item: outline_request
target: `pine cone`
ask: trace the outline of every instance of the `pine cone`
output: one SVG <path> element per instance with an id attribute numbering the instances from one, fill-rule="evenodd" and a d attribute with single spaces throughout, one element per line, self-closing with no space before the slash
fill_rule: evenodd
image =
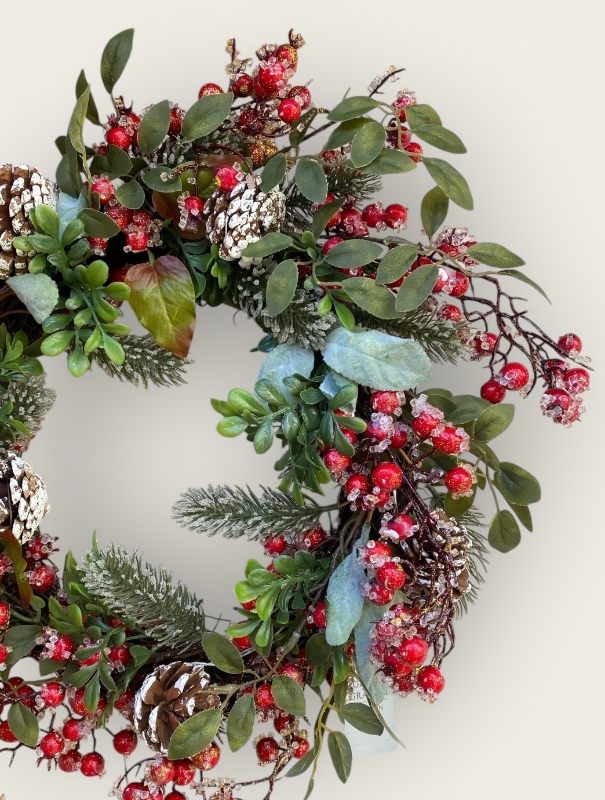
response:
<path id="1" fill-rule="evenodd" d="M 53 206 L 56 204 L 55 190 L 53 184 L 42 176 L 36 168 L 23 165 L 0 164 L 0 279 L 4 280 L 13 275 L 27 272 L 27 263 L 36 254 L 32 252 L 25 253 L 13 247 L 13 241 L 16 236 L 25 236 L 35 233 L 28 216 L 29 210 L 41 204 Z"/>
<path id="2" fill-rule="evenodd" d="M 248 175 L 230 192 L 226 193 L 216 190 L 206 203 L 204 213 L 208 215 L 207 224 L 207 235 L 211 242 L 220 245 L 219 252 L 220 257 L 228 261 L 239 259 L 246 246 L 258 240 L 267 233 L 279 229 L 285 217 L 285 195 L 275 188 L 267 194 L 260 191 L 261 176 Z"/>
<path id="3" fill-rule="evenodd" d="M 159 666 L 144 681 L 135 698 L 134 725 L 139 733 L 151 749 L 163 753 L 167 752 L 172 734 L 180 724 L 198 712 L 216 707 L 221 704 L 218 695 L 200 693 L 209 689 L 210 677 L 204 668 L 207 664 L 196 662 L 176 662 Z"/>
<path id="4" fill-rule="evenodd" d="M 6 458 L 0 462 L 0 526 L 6 527 L 11 526 L 11 531 L 22 544 L 31 538 L 39 526 L 42 519 L 48 512 L 50 508 L 45 484 L 33 470 L 31 466 L 14 453 L 10 452 Z M 9 525 L 4 525 L 7 520 Z"/>

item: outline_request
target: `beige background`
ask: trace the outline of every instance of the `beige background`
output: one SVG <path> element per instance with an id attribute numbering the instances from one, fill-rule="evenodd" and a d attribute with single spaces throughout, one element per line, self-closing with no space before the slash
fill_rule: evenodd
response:
<path id="1" fill-rule="evenodd" d="M 403 85 L 416 90 L 466 142 L 470 156 L 453 158 L 470 182 L 478 209 L 471 214 L 455 208 L 451 223 L 470 226 L 477 238 L 502 242 L 526 258 L 529 274 L 546 287 L 554 305 L 531 294 L 532 316 L 554 335 L 576 330 L 601 368 L 588 395 L 585 422 L 567 431 L 540 417 L 536 395 L 519 404 L 516 424 L 497 446 L 498 454 L 520 463 L 543 480 L 543 502 L 534 510 L 535 530 L 507 557 L 494 553 L 479 603 L 458 626 L 458 647 L 446 663 L 447 690 L 432 708 L 413 698 L 398 703 L 398 732 L 408 749 L 357 762 L 349 787 L 342 788 L 324 757 L 316 797 L 424 797 L 434 793 L 456 800 L 524 800 L 603 797 L 601 772 L 603 700 L 603 574 L 602 473 L 598 467 L 602 373 L 602 228 L 604 213 L 602 6 L 595 0 L 495 0 L 435 0 L 431 2 L 290 4 L 233 0 L 227 4 L 189 1 L 158 5 L 110 0 L 96 4 L 58 0 L 53 3 L 3 3 L 3 89 L 0 159 L 34 163 L 51 176 L 58 159 L 51 141 L 66 130 L 77 74 L 84 65 L 102 113 L 108 109 L 96 67 L 105 41 L 119 29 L 136 26 L 135 51 L 119 88 L 138 108 L 167 97 L 187 107 L 204 81 L 224 82 L 225 40 L 235 34 L 244 56 L 266 41 L 280 41 L 292 25 L 307 37 L 298 75 L 303 82 L 313 78 L 314 101 L 331 106 L 348 87 L 357 94 L 392 62 L 407 68 Z M 229 611 L 246 556 L 259 554 L 256 545 L 201 538 L 178 528 L 170 518 L 171 504 L 187 486 L 211 483 L 274 483 L 273 452 L 260 459 L 246 442 L 220 439 L 208 398 L 223 397 L 235 385 L 251 387 L 262 358 L 247 353 L 259 337 L 253 325 L 221 309 L 204 311 L 199 320 L 188 387 L 140 391 L 95 372 L 77 381 L 69 377 L 62 357 L 47 364 L 49 383 L 61 392 L 46 428 L 31 447 L 30 460 L 48 483 L 53 508 L 45 530 L 61 536 L 62 547 L 83 554 L 96 528 L 101 542 L 117 540 L 166 565 L 205 598 L 208 612 Z M 50 800 L 104 797 L 121 765 L 116 757 L 103 783 L 34 769 L 32 756 L 22 753 L 11 771 L 0 755 L 0 791 L 9 800 L 24 800 L 38 792 Z M 384 199 L 401 201 L 412 208 L 410 234 L 419 234 L 418 204 L 428 182 L 420 169 L 397 184 L 389 180 Z M 483 379 L 476 364 L 453 370 L 435 369 L 433 382 L 460 391 L 476 391 Z M 303 780 L 283 788 L 280 797 L 303 797 Z"/>

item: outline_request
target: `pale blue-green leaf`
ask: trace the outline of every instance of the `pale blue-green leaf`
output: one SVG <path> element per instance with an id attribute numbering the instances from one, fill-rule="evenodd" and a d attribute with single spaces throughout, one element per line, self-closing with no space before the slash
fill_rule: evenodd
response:
<path id="1" fill-rule="evenodd" d="M 355 628 L 355 658 L 358 671 L 363 682 L 375 703 L 380 704 L 386 695 L 386 685 L 377 681 L 375 677 L 378 667 L 370 661 L 369 653 L 370 641 L 370 634 L 374 627 L 374 623 L 383 616 L 384 609 L 365 600 L 360 618 Z"/>
<path id="2" fill-rule="evenodd" d="M 297 373 L 309 378 L 313 369 L 314 363 L 314 352 L 310 349 L 288 344 L 280 344 L 268 354 L 260 370 L 257 380 L 267 379 L 276 384 L 282 391 L 289 403 L 294 402 L 294 398 L 283 384 L 283 379 Z"/>
<path id="3" fill-rule="evenodd" d="M 77 218 L 81 211 L 83 211 L 88 205 L 87 201 L 85 196 L 81 194 L 76 198 L 69 195 L 64 192 L 60 192 L 59 195 L 56 210 L 60 220 L 60 224 L 59 237 L 62 237 L 66 227 L 72 221 Z"/>
<path id="4" fill-rule="evenodd" d="M 335 397 L 341 389 L 350 386 L 357 388 L 356 382 L 352 381 L 335 371 L 329 371 L 320 385 L 319 389 L 331 399 Z M 348 404 L 343 409 L 345 412 L 353 414 L 356 408 L 356 400 Z"/>
<path id="5" fill-rule="evenodd" d="M 329 602 L 327 614 L 326 641 L 333 646 L 345 644 L 360 618 L 364 604 L 363 587 L 366 580 L 365 571 L 358 561 L 356 552 L 352 552 L 342 561 L 333 573 L 328 584 L 327 597 Z"/>
<path id="6" fill-rule="evenodd" d="M 6 282 L 15 294 L 28 309 L 36 321 L 40 324 L 51 314 L 55 307 L 59 298 L 58 286 L 54 280 L 44 273 L 33 274 L 26 273 L 8 278 Z"/>

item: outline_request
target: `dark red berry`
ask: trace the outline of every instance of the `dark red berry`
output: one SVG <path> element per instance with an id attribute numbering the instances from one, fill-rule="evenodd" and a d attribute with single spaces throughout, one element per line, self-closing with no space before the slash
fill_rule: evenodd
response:
<path id="1" fill-rule="evenodd" d="M 295 717 L 290 715 L 281 714 L 274 719 L 274 727 L 278 733 L 282 733 L 286 730 L 292 730 L 295 722 Z"/>
<path id="2" fill-rule="evenodd" d="M 590 376 L 586 369 L 580 368 L 575 368 L 566 372 L 563 379 L 563 382 L 566 389 L 573 394 L 581 393 L 587 390 L 590 384 Z"/>
<path id="3" fill-rule="evenodd" d="M 121 730 L 113 737 L 113 745 L 115 750 L 121 755 L 128 756 L 132 754 L 138 745 L 138 738 L 135 732 L 129 729 Z"/>
<path id="4" fill-rule="evenodd" d="M 149 767 L 149 776 L 152 782 L 158 784 L 159 786 L 163 786 L 174 780 L 175 774 L 175 769 L 174 762 L 163 756 L 152 761 Z"/>
<path id="5" fill-rule="evenodd" d="M 284 675 L 290 678 L 298 683 L 301 687 L 304 686 L 305 678 L 304 674 L 300 667 L 295 664 L 283 664 L 278 670 L 279 674 Z"/>
<path id="6" fill-rule="evenodd" d="M 488 381 L 481 387 L 480 394 L 483 399 L 493 404 L 500 403 L 504 398 L 506 394 L 506 390 L 504 386 L 494 379 Z"/>
<path id="7" fill-rule="evenodd" d="M 11 607 L 8 603 L 0 602 L 0 628 L 4 628 L 7 627 L 10 621 L 11 613 Z"/>
<path id="8" fill-rule="evenodd" d="M 293 752 L 293 757 L 299 759 L 306 755 L 309 750 L 310 745 L 306 738 L 301 736 L 296 736 L 292 742 Z"/>
<path id="9" fill-rule="evenodd" d="M 149 235 L 146 230 L 139 228 L 135 228 L 131 230 L 128 230 L 125 234 L 125 251 L 134 253 L 143 252 L 147 249 L 149 242 Z"/>
<path id="10" fill-rule="evenodd" d="M 395 230 L 402 229 L 406 223 L 408 214 L 407 208 L 400 204 L 391 204 L 385 208 L 385 221 L 387 226 Z"/>
<path id="11" fill-rule="evenodd" d="M 180 759 L 174 761 L 175 772 L 174 783 L 177 785 L 185 786 L 190 784 L 193 780 L 195 776 L 195 768 L 189 759 Z"/>
<path id="12" fill-rule="evenodd" d="M 328 470 L 335 475 L 339 475 L 351 466 L 352 462 L 352 458 L 342 454 L 335 448 L 331 448 L 323 455 L 323 460 Z"/>
<path id="13" fill-rule="evenodd" d="M 438 316 L 439 318 L 455 322 L 456 323 L 461 322 L 463 318 L 463 314 L 462 310 L 458 307 L 452 304 L 445 304 L 439 309 Z"/>
<path id="14" fill-rule="evenodd" d="M 305 549 L 312 550 L 316 548 L 326 540 L 326 534 L 322 526 L 318 526 L 304 533 L 303 542 Z"/>
<path id="15" fill-rule="evenodd" d="M 57 762 L 60 770 L 69 773 L 77 771 L 80 769 L 81 761 L 81 754 L 76 750 L 68 750 L 68 751 L 59 755 Z"/>
<path id="16" fill-rule="evenodd" d="M 50 649 L 49 656 L 52 660 L 59 661 L 64 661 L 70 659 L 75 650 L 75 642 L 69 635 L 60 635 L 49 648 Z"/>
<path id="17" fill-rule="evenodd" d="M 473 341 L 475 352 L 479 354 L 487 354 L 494 351 L 498 338 L 496 334 L 487 331 L 486 333 L 478 334 Z"/>
<path id="18" fill-rule="evenodd" d="M 132 136 L 124 127 L 112 127 L 106 132 L 105 136 L 107 143 L 128 151 L 132 141 Z"/>
<path id="19" fill-rule="evenodd" d="M 438 668 L 434 666 L 426 666 L 420 670 L 416 678 L 418 687 L 425 692 L 437 694 L 441 692 L 444 688 L 445 680 L 442 674 Z"/>
<path id="20" fill-rule="evenodd" d="M 13 734 L 8 724 L 8 720 L 4 720 L 0 722 L 0 741 L 7 743 L 13 743 L 18 741 L 17 737 Z"/>
<path id="21" fill-rule="evenodd" d="M 304 86 L 295 86 L 290 89 L 288 96 L 291 97 L 295 97 L 300 104 L 302 110 L 306 110 L 310 106 L 311 102 L 311 94 L 308 88 Z"/>
<path id="22" fill-rule="evenodd" d="M 271 737 L 262 737 L 256 744 L 256 751 L 259 762 L 262 764 L 268 763 L 277 760 L 279 753 L 279 744 Z"/>
<path id="23" fill-rule="evenodd" d="M 73 718 L 68 718 L 64 723 L 62 731 L 64 738 L 72 742 L 80 741 L 85 736 L 85 727 L 80 721 Z"/>
<path id="24" fill-rule="evenodd" d="M 252 93 L 253 85 L 253 78 L 246 73 L 244 73 L 239 75 L 232 85 L 231 90 L 236 98 L 248 97 Z"/>
<path id="25" fill-rule="evenodd" d="M 270 684 L 266 683 L 267 684 L 261 684 L 256 690 L 254 698 L 257 709 L 266 710 L 275 706 L 275 702 Z"/>
<path id="26" fill-rule="evenodd" d="M 345 484 L 344 490 L 346 498 L 355 493 L 355 497 L 369 493 L 370 487 L 369 480 L 365 475 L 357 474 L 348 478 Z"/>
<path id="27" fill-rule="evenodd" d="M 182 126 L 182 122 L 184 115 L 184 111 L 177 106 L 171 108 L 170 112 L 169 135 L 176 136 L 180 134 Z"/>
<path id="28" fill-rule="evenodd" d="M 319 628 L 325 629 L 327 622 L 326 615 L 327 617 L 327 611 L 325 602 L 320 601 L 313 610 L 311 615 L 313 623 Z"/>
<path id="29" fill-rule="evenodd" d="M 452 297 L 457 298 L 463 296 L 468 290 L 470 286 L 469 278 L 463 273 L 456 270 L 451 276 L 446 287 L 446 292 Z"/>
<path id="30" fill-rule="evenodd" d="M 416 142 L 411 142 L 405 149 L 411 160 L 417 163 L 422 160 L 423 150 L 422 146 Z"/>
<path id="31" fill-rule="evenodd" d="M 41 565 L 28 573 L 28 581 L 31 586 L 39 591 L 44 592 L 51 588 L 54 584 L 56 580 L 56 570 L 50 565 Z"/>
<path id="32" fill-rule="evenodd" d="M 412 667 L 406 663 L 399 653 L 393 652 L 385 656 L 384 660 L 385 670 L 386 674 L 391 674 L 399 676 L 403 676 L 408 674 L 412 671 Z"/>
<path id="33" fill-rule="evenodd" d="M 338 244 L 345 240 L 341 237 L 336 236 L 332 237 L 325 242 L 322 249 L 324 256 L 326 256 L 330 251 L 330 250 Z"/>
<path id="34" fill-rule="evenodd" d="M 126 645 L 119 646 L 110 648 L 108 656 L 109 661 L 115 666 L 113 667 L 121 668 L 125 667 L 132 659 L 129 649 Z"/>
<path id="35" fill-rule="evenodd" d="M 204 203 L 199 197 L 195 196 L 190 196 L 185 199 L 183 203 L 185 210 L 194 216 L 198 217 L 202 215 L 204 207 Z"/>
<path id="36" fill-rule="evenodd" d="M 39 697 L 43 702 L 45 708 L 54 708 L 60 705 L 64 701 L 65 695 L 65 689 L 64 684 L 55 681 L 42 684 L 39 691 Z"/>
<path id="37" fill-rule="evenodd" d="M 401 484 L 403 479 L 401 470 L 394 462 L 386 462 L 378 465 L 374 468 L 371 474 L 371 480 L 373 485 L 390 492 L 396 490 Z"/>
<path id="38" fill-rule="evenodd" d="M 99 195 L 99 201 L 101 205 L 105 205 L 114 198 L 115 192 L 114 186 L 107 176 L 102 176 L 93 181 L 91 190 Z"/>
<path id="39" fill-rule="evenodd" d="M 80 766 L 80 770 L 82 774 L 88 777 L 93 777 L 102 776 L 104 773 L 104 765 L 105 763 L 104 758 L 99 752 L 93 752 L 83 755 Z"/>
<path id="40" fill-rule="evenodd" d="M 288 124 L 292 124 L 300 118 L 302 111 L 301 106 L 295 98 L 285 98 L 280 103 L 278 107 L 278 115 L 282 121 Z"/>
<path id="41" fill-rule="evenodd" d="M 248 649 L 252 647 L 252 643 L 248 636 L 243 636 L 241 637 L 233 637 L 232 640 L 233 644 L 239 649 L 237 650 L 243 651 Z"/>
<path id="42" fill-rule="evenodd" d="M 192 757 L 191 761 L 194 766 L 203 771 L 210 770 L 216 767 L 220 759 L 221 752 L 219 746 L 213 742 L 207 747 Z"/>
<path id="43" fill-rule="evenodd" d="M 42 738 L 39 744 L 40 750 L 46 758 L 53 758 L 63 751 L 65 745 L 65 741 L 62 735 L 55 731 L 51 731 Z"/>
<path id="44" fill-rule="evenodd" d="M 362 212 L 362 219 L 369 227 L 384 231 L 387 227 L 385 209 L 381 203 L 374 203 L 365 207 Z"/>
<path id="45" fill-rule="evenodd" d="M 205 83 L 200 89 L 198 93 L 198 99 L 204 97 L 223 93 L 223 89 L 218 85 L 214 83 Z"/>
<path id="46" fill-rule="evenodd" d="M 418 667 L 423 663 L 427 655 L 429 647 L 428 643 L 423 639 L 417 636 L 410 639 L 404 639 L 398 649 L 399 654 L 408 665 L 412 667 Z"/>
<path id="47" fill-rule="evenodd" d="M 341 217 L 339 225 L 341 229 L 351 236 L 366 236 L 368 232 L 367 224 L 363 221 L 361 212 L 355 208 L 341 210 Z"/>
<path id="48" fill-rule="evenodd" d="M 503 385 L 510 390 L 519 390 L 525 386 L 529 380 L 529 372 L 523 364 L 515 362 L 510 362 L 502 367 L 499 376 Z"/>
<path id="49" fill-rule="evenodd" d="M 265 64 L 259 68 L 257 78 L 259 85 L 267 92 L 275 92 L 284 87 L 286 83 L 285 73 L 287 68 L 281 62 L 274 58 L 270 58 Z"/>
<path id="50" fill-rule="evenodd" d="M 382 535 L 391 538 L 402 541 L 414 535 L 418 527 L 410 516 L 403 514 L 389 520 L 384 527 Z"/>
<path id="51" fill-rule="evenodd" d="M 132 221 L 132 211 L 120 205 L 115 205 L 104 209 L 104 213 L 114 221 L 121 231 L 124 231 Z"/>
<path id="52" fill-rule="evenodd" d="M 577 356 L 581 351 L 582 347 L 582 340 L 575 334 L 569 333 L 560 337 L 557 344 L 569 355 L 573 358 Z"/>
<path id="53" fill-rule="evenodd" d="M 394 591 L 384 587 L 374 581 L 370 583 L 367 594 L 368 599 L 374 604 L 382 606 L 392 602 Z"/>

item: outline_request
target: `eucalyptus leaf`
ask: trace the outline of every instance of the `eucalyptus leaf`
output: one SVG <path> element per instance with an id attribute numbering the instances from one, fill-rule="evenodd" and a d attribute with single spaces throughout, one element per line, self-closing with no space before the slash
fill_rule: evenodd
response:
<path id="1" fill-rule="evenodd" d="M 412 245 L 402 245 L 389 249 L 382 259 L 378 267 L 376 275 L 376 283 L 385 285 L 398 281 L 410 268 L 418 256 L 418 248 Z"/>
<path id="2" fill-rule="evenodd" d="M 511 508 L 524 527 L 531 532 L 533 529 L 533 523 L 530 508 L 524 505 L 518 505 L 514 503 L 509 503 Z"/>
<path id="3" fill-rule="evenodd" d="M 127 29 L 117 34 L 109 40 L 104 49 L 101 60 L 101 75 L 104 87 L 109 94 L 112 94 L 115 85 L 121 76 L 131 54 L 134 31 L 134 29 Z"/>
<path id="4" fill-rule="evenodd" d="M 350 744 L 346 736 L 342 732 L 335 731 L 328 734 L 328 748 L 334 767 L 339 778 L 343 783 L 347 781 L 351 771 L 352 765 L 352 753 Z"/>
<path id="5" fill-rule="evenodd" d="M 505 553 L 515 548 L 520 543 L 521 535 L 519 527 L 511 512 L 507 510 L 502 510 L 496 514 L 491 522 L 488 534 L 488 540 L 491 546 L 500 552 Z"/>
<path id="6" fill-rule="evenodd" d="M 289 714 L 296 716 L 304 716 L 306 711 L 306 706 L 303 689 L 295 680 L 286 675 L 277 675 L 273 680 L 271 686 L 273 696 L 277 706 Z"/>
<path id="7" fill-rule="evenodd" d="M 277 153 L 268 161 L 263 170 L 260 188 L 262 192 L 267 193 L 279 185 L 285 176 L 287 169 L 287 159 L 283 153 Z"/>
<path id="8" fill-rule="evenodd" d="M 253 694 L 244 694 L 236 700 L 228 715 L 226 733 L 230 749 L 235 752 L 242 748 L 248 741 L 252 734 L 255 721 L 256 711 Z"/>
<path id="9" fill-rule="evenodd" d="M 96 104 L 91 94 L 88 101 L 87 119 L 95 125 L 101 125 Z M 81 70 L 76 83 L 76 98 L 78 98 L 86 89 L 90 84 L 86 78 L 84 70 Z"/>
<path id="10" fill-rule="evenodd" d="M 39 729 L 39 725 L 36 716 L 21 702 L 11 704 L 8 711 L 7 720 L 10 730 L 17 739 L 23 744 L 34 749 L 38 743 Z"/>
<path id="11" fill-rule="evenodd" d="M 278 264 L 268 278 L 266 290 L 266 305 L 268 315 L 272 317 L 276 316 L 282 312 L 289 306 L 293 299 L 297 287 L 299 276 L 297 265 L 291 258 Z"/>
<path id="12" fill-rule="evenodd" d="M 467 210 L 473 210 L 473 201 L 469 186 L 465 178 L 451 165 L 447 162 L 441 159 L 424 157 L 423 162 L 427 170 L 435 182 L 443 191 L 448 198 L 461 207 Z"/>
<path id="13" fill-rule="evenodd" d="M 432 237 L 442 225 L 446 218 L 449 205 L 449 199 L 439 186 L 434 186 L 424 197 L 421 204 L 421 217 L 423 228 L 428 236 Z"/>
<path id="14" fill-rule="evenodd" d="M 313 235 L 317 238 L 322 234 L 330 220 L 342 206 L 346 198 L 342 197 L 334 200 L 321 206 L 315 214 L 313 219 L 312 228 Z"/>
<path id="15" fill-rule="evenodd" d="M 208 747 L 218 732 L 221 723 L 222 713 L 220 709 L 211 708 L 198 713 L 188 719 L 175 729 L 171 737 L 167 755 L 169 759 L 174 760 L 188 758 L 198 753 Z"/>
<path id="16" fill-rule="evenodd" d="M 344 406 L 342 406 L 342 410 L 351 414 L 355 412 L 357 401 L 358 388 L 356 382 L 350 380 L 337 372 L 330 370 L 325 377 L 320 385 L 320 389 L 331 401 L 345 389 L 354 390 L 355 392 L 354 397 Z"/>
<path id="17" fill-rule="evenodd" d="M 345 721 L 357 729 L 367 734 L 379 736 L 383 734 L 384 728 L 374 712 L 366 703 L 355 702 L 353 703 L 346 703 L 340 712 Z"/>
<path id="18" fill-rule="evenodd" d="M 327 610 L 326 641 L 332 646 L 346 644 L 355 626 L 360 619 L 364 603 L 363 588 L 367 580 L 364 569 L 359 562 L 355 548 L 336 568 L 330 578 L 326 595 L 329 602 Z"/>
<path id="19" fill-rule="evenodd" d="M 462 425 L 474 420 L 478 419 L 481 413 L 492 406 L 489 402 L 479 397 L 472 395 L 460 395 L 451 398 L 456 406 L 456 410 L 448 414 L 448 421 L 454 425 Z"/>
<path id="20" fill-rule="evenodd" d="M 261 258 L 282 251 L 293 244 L 293 238 L 279 232 L 270 232 L 257 241 L 250 244 L 241 252 L 243 256 L 251 258 Z"/>
<path id="21" fill-rule="evenodd" d="M 332 653 L 332 647 L 327 643 L 325 632 L 318 632 L 310 637 L 307 641 L 305 647 L 305 651 L 307 662 L 310 666 L 318 666 L 327 663 Z"/>
<path id="22" fill-rule="evenodd" d="M 237 648 L 228 638 L 217 633 L 208 631 L 202 634 L 202 646 L 207 656 L 218 669 L 229 674 L 242 674 L 244 666 L 241 656 Z"/>
<path id="23" fill-rule="evenodd" d="M 438 114 L 432 107 L 427 104 L 418 104 L 406 107 L 406 119 L 411 129 L 414 130 L 418 127 L 429 124 L 434 125 L 441 125 L 441 120 Z"/>
<path id="24" fill-rule="evenodd" d="M 137 142 L 139 150 L 143 153 L 151 153 L 158 149 L 166 137 L 169 129 L 171 117 L 170 105 L 168 100 L 164 100 L 151 106 L 148 111 L 144 114 L 139 125 L 137 137 Z"/>
<path id="25" fill-rule="evenodd" d="M 372 110 L 379 107 L 380 103 L 370 97 L 364 96 L 354 96 L 343 99 L 328 115 L 329 121 L 345 121 L 360 117 Z"/>
<path id="26" fill-rule="evenodd" d="M 278 386 L 289 402 L 294 402 L 294 398 L 283 383 L 284 379 L 297 373 L 306 377 L 310 376 L 314 366 L 314 352 L 309 348 L 304 348 L 298 345 L 288 344 L 280 344 L 268 354 L 260 370 L 257 380 L 267 379 Z"/>
<path id="27" fill-rule="evenodd" d="M 494 243 L 486 242 L 484 243 L 478 243 L 469 247 L 467 251 L 467 255 L 480 262 L 496 268 L 513 268 L 522 266 L 526 263 L 518 256 L 503 246 Z"/>
<path id="28" fill-rule="evenodd" d="M 448 129 L 438 124 L 424 124 L 414 128 L 414 134 L 424 141 L 438 148 L 448 152 L 459 154 L 466 153 L 466 147 L 457 135 Z"/>
<path id="29" fill-rule="evenodd" d="M 400 317 L 400 313 L 396 309 L 396 296 L 391 290 L 368 277 L 359 277 L 357 278 L 347 278 L 342 281 L 342 286 L 354 303 L 379 319 L 395 319 Z"/>
<path id="30" fill-rule="evenodd" d="M 523 273 L 512 269 L 508 270 L 504 269 L 499 272 L 499 277 L 503 275 L 507 275 L 523 282 L 527 284 L 533 288 L 537 291 L 550 303 L 551 303 L 550 299 L 542 288 L 534 281 Z"/>
<path id="31" fill-rule="evenodd" d="M 308 158 L 302 158 L 298 163 L 295 174 L 295 181 L 296 185 L 305 198 L 314 203 L 325 203 L 328 188 L 326 175 L 321 165 L 315 160 Z"/>
<path id="32" fill-rule="evenodd" d="M 122 205 L 129 209 L 135 210 L 141 208 L 145 201 L 145 192 L 139 183 L 135 180 L 131 180 L 120 185 L 115 191 L 115 197 Z"/>
<path id="33" fill-rule="evenodd" d="M 367 165 L 358 170 L 364 173 L 374 175 L 378 175 L 395 174 L 408 172 L 416 168 L 416 163 L 405 153 L 399 150 L 393 149 L 383 149 L 375 159 Z"/>
<path id="34" fill-rule="evenodd" d="M 480 442 L 487 442 L 504 432 L 512 422 L 515 412 L 515 405 L 504 403 L 492 405 L 483 411 L 476 421 L 473 433 L 473 437 Z"/>
<path id="35" fill-rule="evenodd" d="M 142 179 L 147 186 L 155 191 L 163 193 L 170 193 L 180 191 L 182 186 L 180 175 L 172 175 L 170 170 L 164 166 L 160 166 L 143 173 Z M 168 179 L 164 180 L 162 176 L 164 176 Z"/>
<path id="36" fill-rule="evenodd" d="M 323 150 L 328 150 L 338 148 L 350 142 L 359 130 L 373 121 L 366 117 L 359 117 L 350 120 L 344 121 L 332 131 L 326 144 Z"/>
<path id="37" fill-rule="evenodd" d="M 96 238 L 110 238 L 118 234 L 121 230 L 118 226 L 112 219 L 102 212 L 90 208 L 86 208 L 79 213 L 78 218 L 84 223 L 86 235 Z"/>
<path id="38" fill-rule="evenodd" d="M 374 160 L 383 149 L 386 141 L 386 132 L 382 124 L 372 120 L 368 124 L 361 127 L 354 137 L 352 141 L 350 157 L 355 169 L 366 166 Z"/>
<path id="39" fill-rule="evenodd" d="M 395 304 L 395 306 L 398 312 L 408 312 L 418 307 L 427 299 L 435 285 L 438 277 L 438 267 L 434 265 L 424 265 L 411 272 L 399 288 Z"/>
<path id="40" fill-rule="evenodd" d="M 379 258 L 383 251 L 382 247 L 379 244 L 362 239 L 351 239 L 339 243 L 330 249 L 326 257 L 327 263 L 337 268 L 346 268 L 346 269 L 364 266 Z"/>
<path id="41" fill-rule="evenodd" d="M 500 462 L 499 469 L 495 470 L 493 480 L 494 484 L 505 498 L 509 502 L 519 505 L 527 505 L 538 502 L 541 497 L 540 485 L 536 478 L 527 471 L 520 467 L 510 462 Z"/>
<path id="42" fill-rule="evenodd" d="M 186 113 L 182 122 L 181 134 L 185 143 L 207 136 L 219 127 L 229 114 L 234 97 L 231 92 L 223 93 L 205 96 L 198 100 Z"/>

